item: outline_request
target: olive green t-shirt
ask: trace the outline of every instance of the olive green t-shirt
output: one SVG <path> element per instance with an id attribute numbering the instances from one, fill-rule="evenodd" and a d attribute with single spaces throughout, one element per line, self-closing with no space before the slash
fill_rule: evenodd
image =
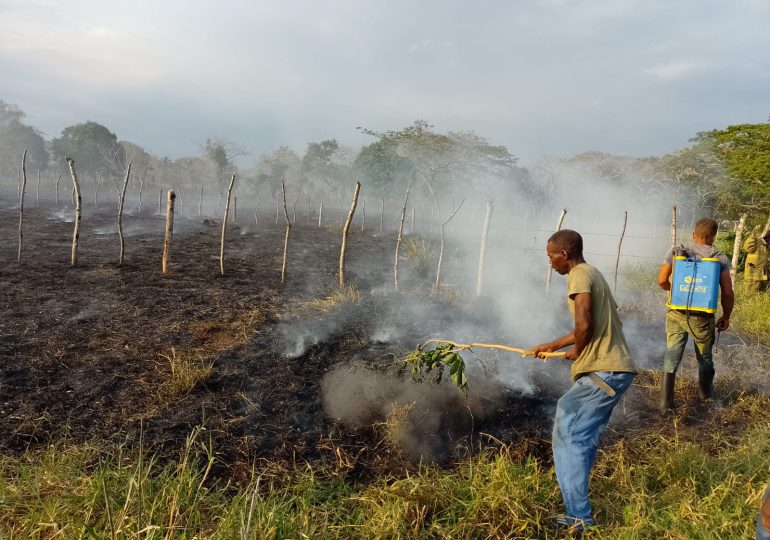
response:
<path id="1" fill-rule="evenodd" d="M 596 268 L 586 263 L 581 263 L 573 268 L 568 274 L 568 282 L 569 308 L 574 318 L 575 310 L 574 294 L 583 293 L 591 293 L 591 308 L 593 336 L 571 368 L 572 380 L 590 372 L 600 371 L 635 372 L 633 363 L 617 311 L 617 306 L 606 280 Z"/>

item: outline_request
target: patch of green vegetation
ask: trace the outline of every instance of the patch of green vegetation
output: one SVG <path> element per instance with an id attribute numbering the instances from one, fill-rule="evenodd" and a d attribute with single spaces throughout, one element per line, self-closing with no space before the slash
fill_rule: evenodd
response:
<path id="1" fill-rule="evenodd" d="M 731 321 L 734 331 L 757 340 L 770 346 L 770 291 L 760 292 L 747 292 L 740 281 L 736 287 L 736 301 Z"/>
<path id="2" fill-rule="evenodd" d="M 550 465 L 509 447 L 459 462 L 451 471 L 423 465 L 416 474 L 400 478 L 380 478 L 362 485 L 348 482 L 341 471 L 304 468 L 292 471 L 255 468 L 251 481 L 238 488 L 210 476 L 216 455 L 203 430 L 195 430 L 176 461 L 163 464 L 143 454 L 121 448 L 106 459 L 98 445 L 58 445 L 17 457 L 0 457 L 0 531 L 4 538 L 198 538 L 203 539 L 276 538 L 559 538 L 552 524 L 562 502 Z M 721 433 L 718 423 L 712 435 L 700 441 L 687 439 L 693 433 L 674 428 L 672 435 L 648 435 L 626 439 L 600 450 L 592 479 L 592 499 L 599 526 L 585 537 L 600 539 L 702 539 L 751 537 L 761 493 L 770 476 L 770 427 L 763 419 L 770 404 L 767 396 L 743 396 L 731 405 L 730 417 L 749 419 L 743 432 Z"/>

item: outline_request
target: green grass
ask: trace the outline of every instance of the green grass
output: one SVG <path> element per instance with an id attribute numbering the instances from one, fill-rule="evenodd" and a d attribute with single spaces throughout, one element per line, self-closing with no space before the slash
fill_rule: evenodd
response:
<path id="1" fill-rule="evenodd" d="M 736 286 L 736 299 L 734 311 L 730 321 L 736 332 L 748 336 L 770 346 L 770 291 L 760 292 L 746 292 L 741 283 Z"/>
<path id="2" fill-rule="evenodd" d="M 351 484 L 338 471 L 303 468 L 295 471 L 255 468 L 250 482 L 238 488 L 209 476 L 216 455 L 203 430 L 195 431 L 176 460 L 163 464 L 139 452 L 120 449 L 106 458 L 97 445 L 59 445 L 18 457 L 0 457 L 0 529 L 3 538 L 197 538 L 201 539 L 262 538 L 454 538 L 558 538 L 550 522 L 562 504 L 551 466 L 512 448 L 462 461 L 449 471 L 423 465 L 417 474 L 399 478 L 382 478 L 360 485 Z M 601 539 L 701 539 L 750 537 L 763 487 L 770 477 L 770 425 L 758 420 L 742 433 L 715 433 L 707 445 L 690 439 L 693 430 L 666 436 L 649 434 L 617 443 L 600 451 L 592 478 L 592 501 L 601 526 L 585 537 Z M 763 396 L 744 396 L 731 405 L 731 415 L 754 417 L 767 411 L 770 399 Z"/>

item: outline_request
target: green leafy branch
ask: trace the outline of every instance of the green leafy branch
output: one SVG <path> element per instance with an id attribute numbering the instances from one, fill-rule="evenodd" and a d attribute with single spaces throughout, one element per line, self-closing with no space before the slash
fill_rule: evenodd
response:
<path id="1" fill-rule="evenodd" d="M 465 363 L 459 352 L 463 348 L 457 348 L 451 344 L 443 343 L 430 350 L 424 350 L 425 344 L 419 346 L 403 359 L 399 370 L 402 374 L 406 369 L 410 369 L 412 379 L 421 383 L 428 377 L 437 385 L 442 381 L 445 367 L 449 367 L 449 374 L 452 381 L 463 393 L 467 398 L 468 390 L 467 378 L 465 371 Z"/>

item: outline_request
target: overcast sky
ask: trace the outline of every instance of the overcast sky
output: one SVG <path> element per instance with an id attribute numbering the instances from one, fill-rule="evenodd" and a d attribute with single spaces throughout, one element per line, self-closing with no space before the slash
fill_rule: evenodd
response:
<path id="1" fill-rule="evenodd" d="M 21 106 L 29 121 L 49 138 L 58 136 L 64 127 L 89 120 L 102 123 L 124 140 L 135 142 L 158 156 L 199 155 L 199 144 L 211 136 L 233 141 L 251 153 L 250 161 L 284 144 L 302 153 L 307 142 L 333 138 L 347 145 L 372 141 L 355 130 L 357 125 L 379 130 L 402 128 L 418 118 L 431 122 L 439 131 L 472 130 L 507 148 L 527 165 L 544 156 L 568 155 L 591 150 L 634 155 L 659 155 L 682 147 L 698 131 L 740 123 L 765 123 L 770 115 L 770 0 L 650 0 L 428 1 L 408 0 L 244 1 L 136 0 L 127 3 L 101 0 L 0 0 L 0 99 Z"/>

